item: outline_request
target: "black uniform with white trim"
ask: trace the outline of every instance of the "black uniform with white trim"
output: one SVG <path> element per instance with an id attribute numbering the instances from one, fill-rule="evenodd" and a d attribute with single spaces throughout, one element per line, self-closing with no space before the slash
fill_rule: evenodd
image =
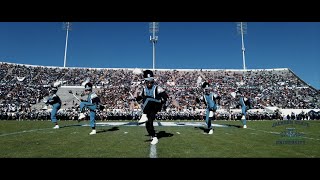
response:
<path id="1" fill-rule="evenodd" d="M 138 96 L 136 98 L 137 101 L 141 101 L 141 99 L 143 103 L 142 108 L 143 113 L 147 115 L 148 120 L 146 122 L 146 129 L 148 133 L 152 138 L 156 137 L 155 128 L 154 130 L 153 122 L 156 118 L 156 114 L 163 109 L 165 110 L 167 106 L 168 95 L 167 94 L 163 88 L 155 84 L 154 78 L 153 76 L 153 72 L 149 70 L 145 70 L 147 71 L 144 71 L 144 78 L 146 85 L 142 90 Z M 157 143 L 158 140 L 156 140 L 151 142 L 153 145 L 153 142 Z"/>

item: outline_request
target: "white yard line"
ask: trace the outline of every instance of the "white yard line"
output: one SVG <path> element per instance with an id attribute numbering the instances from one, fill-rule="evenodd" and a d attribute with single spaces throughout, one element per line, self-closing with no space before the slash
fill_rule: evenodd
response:
<path id="1" fill-rule="evenodd" d="M 40 129 L 26 130 L 18 132 L 7 133 L 5 134 L 0 134 L 0 136 L 6 136 L 20 134 L 33 132 L 37 131 L 41 131 L 50 129 L 55 130 L 51 128 L 42 128 L 44 129 Z"/>
<path id="2" fill-rule="evenodd" d="M 152 145 L 151 143 L 150 148 L 150 152 L 149 157 L 152 158 L 157 158 L 157 152 L 156 145 Z"/>

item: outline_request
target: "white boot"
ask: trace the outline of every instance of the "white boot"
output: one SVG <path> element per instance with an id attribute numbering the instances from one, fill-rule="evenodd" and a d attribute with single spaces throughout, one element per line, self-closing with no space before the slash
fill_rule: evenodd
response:
<path id="1" fill-rule="evenodd" d="M 148 121 L 147 114 L 142 114 L 142 115 L 139 121 L 137 122 L 140 123 L 146 123 L 144 122 Z"/>
<path id="2" fill-rule="evenodd" d="M 93 130 L 89 133 L 89 135 L 93 135 L 96 134 L 96 130 L 95 129 Z"/>
<path id="3" fill-rule="evenodd" d="M 157 137 L 153 137 L 151 143 L 153 145 L 157 144 L 158 142 L 158 138 Z"/>
<path id="4" fill-rule="evenodd" d="M 209 117 L 213 117 L 214 115 L 213 111 L 209 111 Z"/>
<path id="5" fill-rule="evenodd" d="M 80 113 L 78 120 L 79 119 L 80 120 L 85 118 L 86 117 L 84 113 Z"/>
<path id="6" fill-rule="evenodd" d="M 55 129 L 59 129 L 59 125 L 56 125 L 52 128 Z"/>

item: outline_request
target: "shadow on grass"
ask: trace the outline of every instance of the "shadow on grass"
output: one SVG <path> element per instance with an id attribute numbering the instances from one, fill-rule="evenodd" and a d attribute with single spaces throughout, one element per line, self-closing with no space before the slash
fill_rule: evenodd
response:
<path id="1" fill-rule="evenodd" d="M 158 139 L 165 137 L 171 137 L 175 134 L 164 132 L 166 131 L 159 131 L 157 134 Z"/>
<path id="2" fill-rule="evenodd" d="M 60 126 L 60 128 L 65 128 L 79 126 L 83 126 L 80 124 L 70 124 L 72 125 L 68 125 Z"/>
<path id="3" fill-rule="evenodd" d="M 222 124 L 229 127 L 231 127 L 242 128 L 244 126 L 238 125 L 226 124 Z"/>
<path id="4" fill-rule="evenodd" d="M 96 132 L 98 133 L 104 133 L 110 131 L 117 131 L 120 129 L 117 127 L 113 127 L 109 129 L 103 129 Z"/>
<path id="5" fill-rule="evenodd" d="M 199 129 L 203 131 L 205 133 L 209 133 L 210 129 L 208 129 L 204 127 L 195 127 L 195 129 Z M 215 130 L 213 127 L 213 132 Z"/>
<path id="6" fill-rule="evenodd" d="M 171 137 L 175 134 L 164 132 L 166 131 L 158 131 L 160 132 L 156 133 L 158 139 L 165 137 Z M 151 137 L 150 139 L 144 141 L 147 142 L 151 142 L 152 141 Z M 151 136 L 148 135 L 144 135 L 149 137 Z"/>

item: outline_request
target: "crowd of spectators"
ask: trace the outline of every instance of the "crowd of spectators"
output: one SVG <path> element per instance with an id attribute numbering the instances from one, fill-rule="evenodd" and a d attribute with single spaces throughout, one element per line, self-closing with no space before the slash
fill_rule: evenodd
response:
<path id="1" fill-rule="evenodd" d="M 222 96 L 220 108 L 227 111 L 222 111 L 217 114 L 217 119 L 237 119 L 237 114 L 231 111 L 236 108 L 238 100 L 231 98 L 230 93 L 240 88 L 252 98 L 254 109 L 261 109 L 266 106 L 270 106 L 285 109 L 320 109 L 320 92 L 306 83 L 298 77 L 289 69 L 234 70 L 186 69 L 158 69 L 154 71 L 156 82 L 160 84 L 165 88 L 169 95 L 170 106 L 167 108 L 167 112 L 160 112 L 157 118 L 165 120 L 184 118 L 182 119 L 203 119 L 202 111 L 196 110 L 205 108 L 195 102 L 195 97 L 201 92 L 200 83 L 206 80 L 212 84 L 215 92 Z M 133 102 L 128 100 L 131 94 L 135 94 L 139 86 L 142 82 L 142 75 L 135 73 L 135 69 L 130 69 L 84 68 L 71 68 L 28 65 L 0 62 L 0 119 L 49 119 L 48 112 L 38 108 L 36 110 L 34 105 L 40 103 L 47 95 L 51 84 L 55 82 L 63 82 L 62 86 L 80 86 L 88 77 L 94 85 L 95 90 L 100 97 L 103 105 L 106 107 L 105 111 L 98 113 L 97 118 L 102 120 L 117 119 L 135 119 L 139 118 L 138 106 Z M 62 107 L 58 114 L 61 119 L 77 119 L 77 104 L 73 107 Z M 274 113 L 260 113 L 256 112 L 248 115 L 253 119 L 268 119 L 283 118 Z"/>

